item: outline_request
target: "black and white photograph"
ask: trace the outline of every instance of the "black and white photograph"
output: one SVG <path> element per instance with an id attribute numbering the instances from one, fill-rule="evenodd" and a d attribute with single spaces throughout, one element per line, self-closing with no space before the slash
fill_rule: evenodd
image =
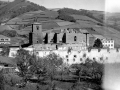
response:
<path id="1" fill-rule="evenodd" d="M 0 90 L 120 90 L 120 0 L 0 0 Z"/>

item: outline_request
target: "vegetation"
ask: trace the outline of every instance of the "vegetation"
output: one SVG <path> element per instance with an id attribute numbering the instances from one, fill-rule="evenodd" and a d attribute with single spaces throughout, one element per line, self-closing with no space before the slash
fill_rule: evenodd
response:
<path id="1" fill-rule="evenodd" d="M 38 5 L 28 1 L 24 0 L 16 0 L 14 1 L 9 3 L 3 6 L 0 11 L 0 18 L 1 22 L 3 22 L 11 19 L 22 14 L 30 11 L 33 11 L 44 10 L 42 11 L 47 10 L 45 7 L 41 6 Z"/>
<path id="2" fill-rule="evenodd" d="M 102 43 L 100 39 L 96 39 L 94 43 L 93 47 L 98 48 L 103 48 L 103 47 Z"/>
<path id="3" fill-rule="evenodd" d="M 27 12 L 33 11 L 44 10 L 42 11 L 46 10 L 46 8 L 42 6 L 36 5 L 38 4 L 30 3 L 31 4 L 27 6 L 22 8 L 18 8 L 18 10 L 13 10 L 12 13 L 11 18 L 13 18 Z"/>
<path id="4" fill-rule="evenodd" d="M 62 66 L 63 61 L 62 63 L 62 58 L 61 58 L 55 54 L 53 53 L 52 53 L 46 57 L 42 58 L 39 58 L 34 55 L 30 55 L 29 52 L 23 49 L 20 49 L 17 53 L 16 58 L 15 58 L 17 61 L 17 65 L 19 70 L 19 74 L 18 75 L 22 77 L 23 77 L 23 81 L 26 82 L 28 81 L 26 80 L 32 79 L 30 78 L 35 77 L 39 80 L 37 81 L 41 80 L 41 78 L 44 80 L 46 78 L 50 79 L 51 83 L 50 82 L 50 86 L 54 85 L 52 84 L 53 78 L 57 71 L 57 69 L 61 64 Z"/>
<path id="5" fill-rule="evenodd" d="M 58 10 L 58 13 L 61 15 L 73 15 L 71 14 L 80 15 L 84 15 L 94 19 L 102 23 L 103 23 L 104 17 L 105 16 L 101 14 L 96 17 L 97 16 L 93 16 L 95 15 L 87 10 L 81 9 L 83 10 L 78 10 L 67 8 L 65 8 L 63 9 Z"/>
<path id="6" fill-rule="evenodd" d="M 76 21 L 73 17 L 66 14 L 59 14 L 57 18 L 58 19 L 59 19 L 72 22 L 76 22 Z"/>
<path id="7" fill-rule="evenodd" d="M 18 33 L 14 30 L 3 30 L 5 31 L 1 31 L 0 34 L 1 34 L 8 37 L 15 37 L 17 34 Z"/>
<path id="8" fill-rule="evenodd" d="M 2 52 L 1 50 L 0 55 L 4 56 L 8 56 L 10 51 L 10 47 L 8 46 L 3 46 L 2 48 Z"/>
<path id="9" fill-rule="evenodd" d="M 4 77 L 2 71 L 0 71 L 0 90 L 4 90 L 4 83 L 5 85 Z"/>
<path id="10" fill-rule="evenodd" d="M 29 54 L 29 52 L 23 49 L 18 50 L 17 54 L 17 53 L 15 58 L 17 62 L 16 62 L 19 70 L 19 76 L 23 77 L 23 80 L 26 82 L 26 80 L 30 74 L 31 75 L 31 73 L 29 72 L 29 67 L 31 66 L 31 63 L 33 59 L 33 57 Z M 29 74 L 28 74 L 29 73 Z"/>
<path id="11" fill-rule="evenodd" d="M 69 66 L 65 64 L 64 65 L 62 58 L 57 55 L 56 54 L 51 52 L 48 56 L 43 57 L 39 58 L 35 55 L 30 54 L 29 52 L 23 49 L 19 49 L 17 53 L 15 58 L 19 71 L 17 74 L 13 73 L 12 72 L 11 76 L 15 78 L 7 79 L 8 80 L 6 84 L 5 83 L 5 87 L 10 90 L 28 90 L 27 87 L 30 90 L 45 90 L 49 89 L 54 90 L 52 89 L 58 88 L 66 90 L 70 89 L 77 90 L 81 89 L 82 90 L 86 90 L 89 88 L 93 89 L 94 90 L 102 90 L 101 87 L 102 80 L 103 74 L 104 65 L 88 59 L 84 62 L 86 63 L 76 64 Z M 10 74 L 6 76 L 9 76 L 6 78 L 10 78 L 10 75 Z M 32 88 L 29 88 L 30 86 Z M 33 83 L 35 84 L 30 84 Z M 22 82 L 21 80 L 22 78 Z M 27 83 L 28 82 L 30 83 Z"/>
<path id="12" fill-rule="evenodd" d="M 81 15 L 85 15 L 86 12 L 87 14 L 87 10 L 81 10 L 81 11 L 73 9 L 67 8 L 62 9 L 58 10 L 58 13 L 61 14 L 68 14 L 68 15 L 72 14 Z"/>
<path id="13" fill-rule="evenodd" d="M 94 87 L 90 87 L 91 89 L 96 90 L 101 90 L 100 87 L 101 89 L 102 79 L 103 79 L 104 65 L 96 62 L 94 61 L 92 61 L 88 59 L 87 61 L 86 59 L 86 62 L 82 64 L 73 64 L 71 67 L 76 69 L 76 73 L 73 73 L 77 76 L 78 76 L 79 79 L 77 80 L 80 82 L 84 81 L 90 83 L 88 82 L 93 83 L 97 83 L 95 84 L 99 86 L 95 88 Z M 98 88 L 100 89 L 95 89 Z"/>
<path id="14" fill-rule="evenodd" d="M 0 1 L 0 8 L 8 4 L 9 2 L 4 1 Z"/>

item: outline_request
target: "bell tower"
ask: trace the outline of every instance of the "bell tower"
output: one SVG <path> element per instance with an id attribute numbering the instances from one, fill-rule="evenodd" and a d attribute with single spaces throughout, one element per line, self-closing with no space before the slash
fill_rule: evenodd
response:
<path id="1" fill-rule="evenodd" d="M 42 29 L 42 24 L 40 23 L 33 23 L 32 26 L 32 35 L 33 39 L 32 37 L 33 44 L 42 44 L 43 40 Z"/>

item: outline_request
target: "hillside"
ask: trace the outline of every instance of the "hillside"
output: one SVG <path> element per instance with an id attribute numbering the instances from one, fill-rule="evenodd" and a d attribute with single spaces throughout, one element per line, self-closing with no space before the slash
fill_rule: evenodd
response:
<path id="1" fill-rule="evenodd" d="M 99 23 L 103 23 L 104 17 L 104 13 L 101 14 L 97 12 L 95 14 L 95 10 L 94 12 L 92 11 L 81 9 L 82 10 L 77 10 L 69 8 L 65 8 L 58 10 L 59 14 L 63 14 L 72 15 L 83 15 L 91 18 L 99 22 Z"/>
<path id="2" fill-rule="evenodd" d="M 0 8 L 1 8 L 8 4 L 9 2 L 4 1 L 0 1 Z"/>
<path id="3" fill-rule="evenodd" d="M 119 31 L 120 31 L 120 13 L 106 13 L 106 17 L 105 20 L 106 18 L 106 22 L 108 25 L 112 25 L 111 26 Z"/>
<path id="4" fill-rule="evenodd" d="M 9 35 L 9 31 L 11 30 L 15 31 L 16 34 L 14 36 L 23 39 L 23 37 L 26 41 L 28 39 L 28 35 L 31 30 L 32 29 L 30 25 L 35 22 L 38 22 L 42 24 L 42 28 L 43 32 L 49 32 L 62 29 L 71 28 L 82 28 L 84 29 L 89 28 L 95 30 L 90 32 L 97 33 L 98 33 L 106 37 L 114 39 L 117 45 L 120 45 L 120 35 L 119 37 L 120 31 L 115 28 L 111 26 L 106 24 L 106 27 L 104 22 L 106 18 L 104 20 L 104 12 L 102 11 L 86 10 L 82 9 L 78 10 L 67 8 L 57 9 L 47 9 L 43 6 L 40 6 L 38 5 L 25 0 L 16 0 L 13 2 L 11 2 L 5 5 L 4 7 L 0 8 L 0 20 L 5 21 L 6 21 L 5 25 L 0 26 L 0 34 L 11 36 L 11 32 Z M 18 8 L 18 6 L 20 7 L 22 8 Z M 14 6 L 12 5 L 15 4 Z M 3 31 L 6 30 L 5 32 Z M 9 30 L 8 32 L 6 31 Z M 11 37 L 13 38 L 15 37 Z M 7 11 L 4 11 L 5 10 Z M 23 24 L 25 25 L 22 25 Z"/>
<path id="5" fill-rule="evenodd" d="M 7 21 L 13 18 L 22 14 L 30 11 L 33 11 L 44 10 L 42 11 L 47 10 L 45 7 L 41 6 L 38 5 L 28 1 L 24 0 L 16 0 L 14 1 L 9 3 L 0 8 L 0 21 L 3 22 Z"/>

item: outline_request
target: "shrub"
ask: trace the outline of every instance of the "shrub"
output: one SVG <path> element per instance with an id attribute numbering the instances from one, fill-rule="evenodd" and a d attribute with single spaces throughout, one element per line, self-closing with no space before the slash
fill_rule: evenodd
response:
<path id="1" fill-rule="evenodd" d="M 98 48 L 103 48 L 103 45 L 100 39 L 96 39 L 94 43 L 93 47 Z"/>
<path id="2" fill-rule="evenodd" d="M 5 80 L 4 82 L 4 77 L 2 71 L 0 71 L 0 90 L 4 90 Z"/>
<path id="3" fill-rule="evenodd" d="M 10 47 L 8 46 L 3 46 L 2 48 L 2 52 L 1 50 L 0 55 L 4 56 L 8 56 L 10 51 Z"/>
<path id="4" fill-rule="evenodd" d="M 58 19 L 59 19 L 72 22 L 76 22 L 76 21 L 73 17 L 66 14 L 59 14 L 57 18 Z"/>
<path id="5" fill-rule="evenodd" d="M 77 69 L 75 75 L 79 76 L 80 79 L 89 80 L 99 84 L 101 84 L 103 75 L 104 65 L 102 64 L 100 64 L 94 61 L 89 60 L 85 60 L 87 61 L 83 64 L 74 64 L 73 63 L 72 68 L 76 68 Z"/>
<path id="6" fill-rule="evenodd" d="M 18 33 L 14 30 L 5 30 L 1 32 L 0 33 L 1 34 L 8 37 L 15 37 L 17 34 Z"/>

